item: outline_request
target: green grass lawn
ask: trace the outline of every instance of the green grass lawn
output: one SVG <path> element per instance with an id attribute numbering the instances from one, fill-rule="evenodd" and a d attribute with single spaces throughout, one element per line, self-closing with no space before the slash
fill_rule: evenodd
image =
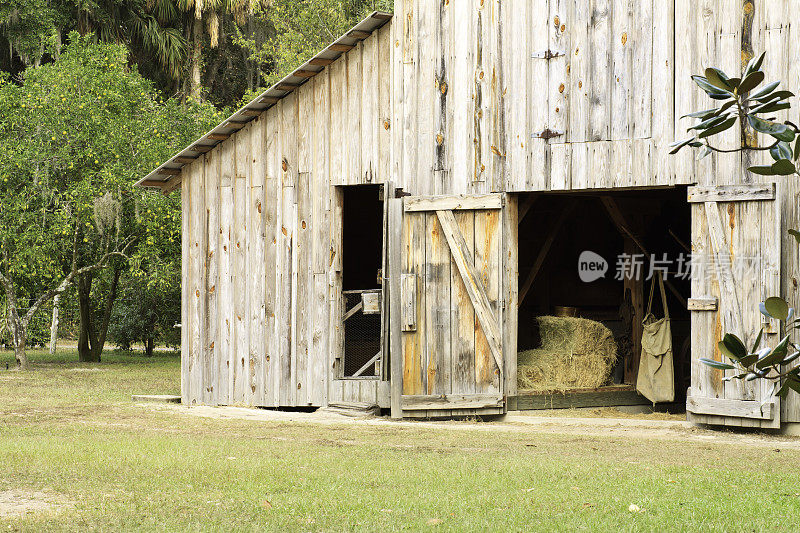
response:
<path id="1" fill-rule="evenodd" d="M 456 531 L 619 531 L 796 531 L 800 520 L 800 451 L 680 441 L 607 438 L 550 433 L 433 429 L 416 426 L 316 426 L 308 424 L 209 419 L 137 406 L 130 401 L 131 393 L 179 393 L 179 358 L 165 353 L 149 358 L 109 353 L 101 364 L 77 364 L 74 352 L 52 356 L 33 352 L 33 370 L 26 373 L 0 370 L 0 490 L 47 494 L 61 505 L 48 511 L 0 519 L 0 530 L 293 531 L 405 530 Z M 11 354 L 0 352 L 0 369 L 13 359 Z M 637 504 L 643 512 L 630 513 L 629 505 Z"/>

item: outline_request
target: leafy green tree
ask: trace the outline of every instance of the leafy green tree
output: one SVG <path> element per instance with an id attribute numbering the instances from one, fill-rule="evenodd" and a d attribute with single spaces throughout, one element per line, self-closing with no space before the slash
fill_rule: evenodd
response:
<path id="1" fill-rule="evenodd" d="M 239 35 L 235 42 L 250 52 L 250 59 L 261 65 L 266 85 L 276 82 L 304 60 L 311 57 L 341 35 L 369 13 L 376 10 L 392 11 L 393 0 L 273 0 L 268 6 L 255 9 L 254 16 L 259 23 L 273 29 L 264 40 Z"/>
<path id="2" fill-rule="evenodd" d="M 692 136 L 672 144 L 672 155 L 687 146 L 700 149 L 699 159 L 713 152 L 726 153 L 768 151 L 773 161 L 770 165 L 752 165 L 747 169 L 752 173 L 768 176 L 800 175 L 797 164 L 800 159 L 800 128 L 791 121 L 778 122 L 769 115 L 791 108 L 788 98 L 795 96 L 790 90 L 778 90 L 780 81 L 770 82 L 759 88 L 765 80 L 765 75 L 761 68 L 766 53 L 750 61 L 741 77 L 730 77 L 718 68 L 706 68 L 704 76 L 695 75 L 691 78 L 718 105 L 710 109 L 691 113 L 682 118 L 694 118 L 697 123 L 688 129 Z M 701 357 L 701 362 L 713 368 L 736 371 L 723 380 L 747 380 L 765 379 L 772 382 L 779 396 L 785 397 L 791 389 L 800 394 L 800 367 L 789 368 L 800 356 L 800 346 L 792 340 L 793 333 L 800 328 L 800 318 L 783 298 L 774 295 L 760 304 L 760 312 L 767 317 L 782 321 L 786 334 L 774 348 L 760 347 L 764 328 L 758 333 L 752 346 L 747 346 L 736 334 L 726 333 L 719 343 L 719 350 L 728 357 L 731 363 Z M 732 149 L 722 149 L 710 143 L 715 136 L 738 125 L 740 135 L 740 146 Z M 772 140 L 765 146 L 758 146 L 748 128 L 768 136 Z M 788 231 L 800 244 L 800 232 L 793 229 Z"/>
<path id="3" fill-rule="evenodd" d="M 181 234 L 180 197 L 174 194 L 166 198 L 151 194 L 143 197 L 140 206 L 140 222 L 145 238 L 140 241 L 129 262 L 130 269 L 124 281 L 120 304 L 114 308 L 111 336 L 121 348 L 129 349 L 134 342 L 142 342 L 145 347 L 145 355 L 152 355 L 155 343 L 179 344 L 180 332 L 174 325 L 181 320 Z"/>
<path id="4" fill-rule="evenodd" d="M 220 117 L 212 106 L 161 100 L 150 82 L 128 67 L 128 52 L 122 45 L 97 43 L 74 32 L 69 35 L 69 44 L 56 62 L 25 70 L 23 83 L 14 83 L 6 77 L 0 81 L 0 283 L 5 293 L 18 366 L 26 367 L 27 329 L 36 313 L 53 297 L 75 284 L 80 299 L 89 297 L 89 311 L 96 281 L 111 266 L 109 292 L 138 243 L 148 240 L 147 228 L 138 216 L 142 193 L 132 187 L 136 180 L 179 147 L 183 146 Z M 109 320 L 92 325 L 92 312 L 81 313 L 81 331 L 87 336 L 80 351 L 80 360 L 98 360 Z M 107 297 L 103 309 L 110 305 Z"/>

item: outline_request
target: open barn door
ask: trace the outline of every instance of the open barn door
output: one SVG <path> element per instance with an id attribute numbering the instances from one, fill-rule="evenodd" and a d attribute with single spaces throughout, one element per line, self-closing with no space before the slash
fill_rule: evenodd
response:
<path id="1" fill-rule="evenodd" d="M 467 196 L 409 197 L 393 200 L 392 219 L 394 243 L 391 253 L 390 274 L 393 278 L 392 291 L 392 414 L 396 417 L 443 416 L 465 414 L 498 414 L 504 412 L 503 316 L 504 250 L 508 243 L 504 242 L 503 220 L 504 196 L 500 194 Z"/>
<path id="2" fill-rule="evenodd" d="M 692 362 L 691 387 L 687 395 L 687 412 L 691 421 L 708 424 L 771 428 L 780 427 L 780 399 L 772 393 L 772 384 L 759 380 L 748 382 L 737 380 L 723 381 L 723 376 L 734 372 L 714 369 L 699 362 L 699 358 L 724 359 L 717 345 L 725 333 L 734 333 L 751 347 L 760 329 L 764 327 L 764 346 L 777 343 L 779 325 L 759 313 L 758 306 L 766 297 L 780 294 L 780 220 L 774 184 L 689 187 L 688 200 L 692 205 L 692 297 L 690 301 L 692 337 Z"/>

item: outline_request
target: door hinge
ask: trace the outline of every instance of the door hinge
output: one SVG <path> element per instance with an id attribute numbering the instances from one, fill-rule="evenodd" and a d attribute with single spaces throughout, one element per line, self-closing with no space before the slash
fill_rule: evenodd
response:
<path id="1" fill-rule="evenodd" d="M 531 57 L 535 59 L 542 59 L 549 60 L 553 58 L 566 55 L 564 51 L 547 49 L 545 50 L 539 51 L 532 53 Z"/>
<path id="2" fill-rule="evenodd" d="M 395 196 L 396 198 L 400 198 L 410 196 L 413 194 L 406 192 L 401 188 L 396 188 L 395 191 Z"/>
<path id="3" fill-rule="evenodd" d="M 546 128 L 540 132 L 536 132 L 532 134 L 532 138 L 540 138 L 546 140 L 564 135 L 564 131 L 552 130 L 548 128 Z"/>

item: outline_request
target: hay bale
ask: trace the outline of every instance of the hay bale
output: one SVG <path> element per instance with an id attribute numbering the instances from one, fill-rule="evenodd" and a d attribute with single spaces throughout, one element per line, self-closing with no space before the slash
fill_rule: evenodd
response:
<path id="1" fill-rule="evenodd" d="M 518 386 L 520 390 L 539 392 L 565 391 L 570 389 L 597 388 L 608 383 L 613 367 L 617 360 L 617 347 L 612 332 L 601 323 L 582 318 L 543 316 L 536 319 L 539 325 L 541 340 L 541 348 L 523 351 L 518 354 Z"/>

